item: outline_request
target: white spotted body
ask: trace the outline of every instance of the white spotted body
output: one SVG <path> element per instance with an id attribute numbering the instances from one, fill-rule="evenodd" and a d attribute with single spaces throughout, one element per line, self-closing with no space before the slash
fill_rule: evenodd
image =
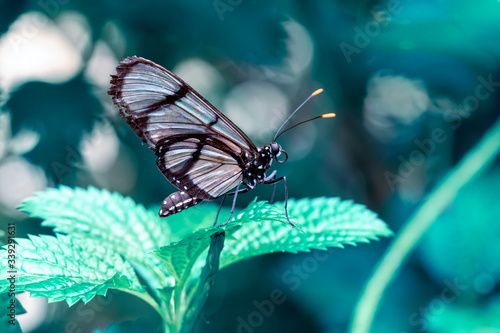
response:
<path id="1" fill-rule="evenodd" d="M 252 161 L 248 161 L 245 165 L 244 173 L 245 181 L 246 185 L 251 189 L 255 188 L 257 184 L 262 183 L 266 177 L 266 173 L 270 168 L 272 164 L 273 160 L 273 156 L 270 149 L 270 145 L 257 148 L 257 153 Z"/>

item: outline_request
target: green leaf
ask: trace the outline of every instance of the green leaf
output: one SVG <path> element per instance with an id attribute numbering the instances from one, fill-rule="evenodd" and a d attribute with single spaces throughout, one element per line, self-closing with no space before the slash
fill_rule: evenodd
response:
<path id="1" fill-rule="evenodd" d="M 250 222 L 255 222 L 259 223 L 266 222 L 277 222 L 281 223 L 288 228 L 291 228 L 288 222 L 284 211 L 282 207 L 283 204 L 277 205 L 271 205 L 266 201 L 261 201 L 257 202 L 256 199 L 243 210 L 231 219 L 230 224 L 237 224 L 241 225 Z"/>
<path id="2" fill-rule="evenodd" d="M 186 318 L 193 318 L 205 300 L 207 286 L 205 280 L 208 268 L 205 261 L 201 261 L 201 255 L 207 251 L 214 236 L 222 231 L 226 233 L 226 250 L 220 254 L 221 268 L 234 262 L 258 255 L 280 251 L 294 252 L 315 249 L 324 249 L 328 246 L 340 246 L 377 239 L 381 236 L 388 236 L 392 234 L 385 224 L 372 212 L 360 205 L 338 199 L 317 198 L 319 199 L 289 200 L 289 213 L 300 226 L 292 229 L 288 223 L 281 203 L 271 205 L 264 201 L 254 202 L 239 213 L 234 215 L 229 224 L 222 228 L 214 227 L 200 229 L 186 235 L 178 242 L 174 242 L 152 253 L 159 258 L 176 281 L 175 288 L 163 289 L 160 293 L 165 301 L 170 305 L 169 309 L 172 320 L 171 326 L 176 330 L 181 328 L 189 330 L 195 319 L 186 324 Z"/>
<path id="3" fill-rule="evenodd" d="M 204 262 L 200 261 L 202 253 L 206 252 L 210 245 L 211 236 L 217 233 L 224 231 L 226 229 L 215 227 L 211 227 L 198 230 L 186 236 L 180 242 L 175 242 L 152 253 L 155 256 L 163 263 L 170 273 L 175 279 L 175 287 L 158 290 L 159 295 L 168 306 L 168 312 L 169 324 L 172 331 L 178 331 L 183 325 L 185 312 L 189 310 L 189 300 L 186 290 L 189 285 L 191 292 L 197 293 L 197 286 L 196 279 L 200 277 L 200 273 Z M 230 226 L 229 230 L 235 229 L 239 226 Z M 202 307 L 202 304 L 195 304 L 194 306 Z"/>
<path id="4" fill-rule="evenodd" d="M 161 288 L 173 284 L 168 278 L 168 273 L 156 258 L 147 254 L 170 242 L 168 225 L 158 217 L 156 213 L 147 210 L 141 205 L 137 204 L 130 198 L 115 193 L 90 187 L 86 190 L 79 188 L 72 189 L 61 185 L 58 189 L 51 188 L 37 194 L 23 203 L 20 208 L 32 216 L 44 219 L 41 225 L 53 227 L 55 232 L 65 233 L 74 237 L 94 240 L 100 242 L 101 246 L 111 249 L 133 263 L 138 271 L 155 288 Z"/>
<path id="5" fill-rule="evenodd" d="M 288 225 L 286 217 L 282 211 L 276 207 L 271 205 L 264 201 L 258 202 L 255 201 L 239 213 L 234 215 L 231 220 L 226 226 L 221 228 L 215 227 L 203 228 L 186 235 L 178 242 L 174 242 L 152 253 L 161 260 L 170 274 L 175 278 L 177 283 L 184 283 L 181 281 L 186 281 L 191 272 L 194 265 L 202 253 L 208 249 L 210 242 L 210 237 L 215 233 L 223 230 L 229 236 L 243 225 L 252 222 L 280 222 L 284 225 Z"/>
<path id="6" fill-rule="evenodd" d="M 261 224 L 253 223 L 244 225 L 233 235 L 234 239 L 227 238 L 225 251 L 221 254 L 221 268 L 242 260 L 265 254 L 276 252 L 288 252 L 295 253 L 299 251 L 309 251 L 313 249 L 324 249 L 328 247 L 342 247 L 347 244 L 354 245 L 360 242 L 368 242 L 382 236 L 388 236 L 393 235 L 384 222 L 378 218 L 376 214 L 369 210 L 365 206 L 348 201 L 342 201 L 338 198 L 317 198 L 296 200 L 290 199 L 288 203 L 288 210 L 290 217 L 296 220 L 299 228 L 291 228 L 288 224 L 272 222 L 264 219 L 286 221 L 282 203 L 277 203 L 272 206 L 273 211 L 269 216 L 270 212 L 263 203 L 261 220 L 255 219 Z"/>
<path id="7" fill-rule="evenodd" d="M 0 278 L 0 293 L 7 292 L 10 284 L 9 277 L 13 274 L 15 278 L 17 292 L 28 291 L 35 297 L 47 297 L 49 302 L 65 300 L 70 306 L 81 299 L 86 303 L 96 295 L 105 295 L 108 288 L 116 288 L 123 289 L 138 293 L 144 292 L 143 288 L 139 282 L 132 267 L 115 252 L 106 247 L 102 247 L 99 242 L 90 240 L 60 235 L 56 237 L 44 235 L 40 236 L 29 236 L 30 239 L 17 239 L 16 252 L 16 268 L 7 267 L 7 261 L 1 261 L 0 266 L 2 274 Z M 0 254 L 4 258 L 8 257 L 5 245 Z M 10 273 L 14 269 L 16 273 Z"/>
<path id="8" fill-rule="evenodd" d="M 237 226 L 224 227 L 226 228 L 211 227 L 198 230 L 190 234 L 185 236 L 182 240 L 163 247 L 158 251 L 153 252 L 152 254 L 161 260 L 168 270 L 170 274 L 176 279 L 176 285 L 185 283 L 191 273 L 193 267 L 198 259 L 208 248 L 210 244 L 210 237 L 214 234 L 221 231 L 227 230 L 231 231 L 237 228 Z"/>
<path id="9" fill-rule="evenodd" d="M 179 329 L 183 324 L 184 313 L 194 311 L 200 308 L 205 299 L 203 290 L 204 284 L 200 284 L 200 276 L 206 264 L 206 260 L 202 260 L 202 254 L 207 252 L 214 234 L 225 232 L 226 235 L 230 236 L 244 224 L 255 222 L 272 221 L 286 223 L 286 218 L 280 210 L 266 202 L 253 202 L 246 208 L 239 213 L 234 215 L 229 224 L 223 227 L 212 227 L 199 229 L 184 236 L 181 240 L 160 248 L 159 252 L 155 250 L 152 254 L 161 260 L 171 276 L 175 277 L 175 288 L 164 288 L 158 291 L 162 299 L 168 304 L 169 317 L 173 321 L 169 324 L 176 329 Z M 194 297 L 195 301 L 191 301 Z M 213 219 L 209 221 L 212 223 Z"/>
<path id="10" fill-rule="evenodd" d="M 199 281 L 193 289 L 193 295 L 188 296 L 189 299 L 186 314 L 184 315 L 182 331 L 188 333 L 192 331 L 199 316 L 203 305 L 207 299 L 210 287 L 214 282 L 214 278 L 219 269 L 220 254 L 224 246 L 225 232 L 221 231 L 211 235 L 210 240 L 210 245 L 205 265 L 201 274 Z"/>
<path id="11" fill-rule="evenodd" d="M 219 206 L 210 202 L 203 202 L 190 209 L 183 210 L 182 212 L 169 216 L 166 220 L 171 232 L 170 238 L 171 238 L 170 242 L 178 242 L 185 236 L 201 228 L 209 228 L 213 225 Z M 223 206 L 219 215 L 219 219 L 225 221 L 229 215 L 230 209 Z M 154 206 L 149 209 L 156 212 L 157 212 L 161 206 Z"/>
<path id="12" fill-rule="evenodd" d="M 66 300 L 70 305 L 81 299 L 86 302 L 96 295 L 103 295 L 108 288 L 122 289 L 145 299 L 160 312 L 167 326 L 175 331 L 191 329 L 208 294 L 208 289 L 220 263 L 221 267 L 258 255 L 280 251 L 296 252 L 367 241 L 392 234 L 383 222 L 363 206 L 340 200 L 322 198 L 310 200 L 289 201 L 289 213 L 299 227 L 291 228 L 284 213 L 282 203 L 271 205 L 264 201 L 250 203 L 248 207 L 233 216 L 229 224 L 221 228 L 215 227 L 203 228 L 189 232 L 197 226 L 211 224 L 217 207 L 206 207 L 188 227 L 182 228 L 173 236 L 156 214 L 115 193 L 93 188 L 73 190 L 63 186 L 58 189 L 49 189 L 24 202 L 22 208 L 33 216 L 44 218 L 43 225 L 55 227 L 55 231 L 67 233 L 71 236 L 31 236 L 29 240 L 19 240 L 17 284 L 19 291 L 28 290 L 35 296 L 46 296 L 51 301 Z M 129 263 L 125 259 L 133 263 L 151 285 L 163 302 L 160 311 L 154 300 L 145 293 Z M 180 223 L 193 213 L 175 216 L 167 221 Z M 220 233 L 227 235 L 227 250 L 221 253 L 223 242 Z M 0 291 L 5 291 L 8 281 L 4 279 L 0 284 Z M 179 242 L 171 240 L 183 235 Z M 208 252 L 206 259 L 201 255 Z"/>
<path id="13" fill-rule="evenodd" d="M 185 236 L 202 228 L 210 228 L 214 222 L 218 210 L 218 206 L 210 203 L 201 204 L 191 209 L 185 210 L 180 213 L 168 217 L 168 223 L 172 230 L 172 238 L 178 238 L 171 241 L 178 241 Z M 288 223 L 283 211 L 278 207 L 273 206 L 264 201 L 258 202 L 254 201 L 238 213 L 233 214 L 230 224 L 240 224 L 250 222 L 274 221 L 284 223 Z M 224 223 L 230 213 L 230 209 L 222 207 L 219 216 L 219 224 Z M 157 209 L 152 209 L 156 211 Z"/>

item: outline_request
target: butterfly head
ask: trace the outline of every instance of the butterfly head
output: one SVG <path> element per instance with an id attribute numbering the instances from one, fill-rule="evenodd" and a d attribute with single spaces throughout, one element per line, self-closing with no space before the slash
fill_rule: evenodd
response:
<path id="1" fill-rule="evenodd" d="M 275 160 L 279 163 L 283 163 L 287 161 L 288 157 L 288 156 L 285 150 L 282 149 L 281 144 L 280 146 L 277 142 L 273 141 L 270 145 L 270 151 Z M 280 161 L 279 156 L 283 153 L 285 156 L 285 158 L 281 160 Z"/>

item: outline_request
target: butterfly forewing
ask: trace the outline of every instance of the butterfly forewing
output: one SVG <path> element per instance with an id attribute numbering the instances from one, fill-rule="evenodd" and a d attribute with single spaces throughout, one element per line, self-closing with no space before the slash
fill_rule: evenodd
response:
<path id="1" fill-rule="evenodd" d="M 256 149 L 251 141 L 239 128 L 201 96 L 185 82 L 164 68 L 146 59 L 137 57 L 131 57 L 123 60 L 117 68 L 117 74 L 113 78 L 110 93 L 113 97 L 115 103 L 119 105 L 123 116 L 130 122 L 135 123 L 142 133 L 137 133 L 146 143 L 155 152 L 157 142 L 163 138 L 170 136 L 193 134 L 204 134 L 211 133 L 215 135 L 221 135 L 227 138 L 243 149 Z"/>
<path id="2" fill-rule="evenodd" d="M 123 60 L 117 68 L 117 75 L 113 76 L 109 94 L 113 96 L 113 102 L 120 107 L 121 113 L 135 132 L 158 156 L 157 165 L 168 180 L 180 190 L 184 191 L 193 198 L 211 200 L 224 194 L 239 184 L 243 180 L 242 172 L 243 168 L 241 155 L 253 156 L 257 149 L 247 136 L 234 124 L 181 79 L 162 67 L 144 58 L 132 57 Z"/>

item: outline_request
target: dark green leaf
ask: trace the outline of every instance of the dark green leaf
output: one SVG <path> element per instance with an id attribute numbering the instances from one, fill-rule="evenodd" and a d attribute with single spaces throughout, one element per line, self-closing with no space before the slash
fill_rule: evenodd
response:
<path id="1" fill-rule="evenodd" d="M 350 201 L 342 201 L 338 198 L 317 198 L 313 199 L 289 200 L 288 205 L 289 216 L 297 221 L 298 227 L 293 229 L 286 223 L 275 223 L 271 221 L 257 220 L 261 224 L 245 224 L 234 235 L 234 239 L 227 239 L 226 248 L 221 257 L 221 267 L 227 266 L 238 261 L 265 254 L 276 252 L 288 252 L 295 253 L 299 251 L 309 251 L 313 249 L 324 249 L 328 247 L 342 247 L 347 244 L 354 245 L 359 242 L 368 242 L 382 236 L 388 236 L 393 235 L 384 222 L 377 218 L 376 214 L 372 212 L 362 205 L 356 204 Z M 276 203 L 273 207 L 275 220 L 286 221 L 282 208 L 284 203 Z M 266 216 L 267 212 L 263 212 L 262 218 Z"/>
<path id="2" fill-rule="evenodd" d="M 94 241 L 59 235 L 55 237 L 42 235 L 42 236 L 30 236 L 30 239 L 17 239 L 15 276 L 17 292 L 30 291 L 32 297 L 47 297 L 49 302 L 65 300 L 70 306 L 81 299 L 86 303 L 96 295 L 105 295 L 108 288 L 117 288 L 129 290 L 135 292 L 143 292 L 143 288 L 139 282 L 131 266 L 116 253 Z M 0 293 L 7 292 L 9 287 L 8 273 L 12 268 L 6 266 L 7 262 L 2 260 L 1 265 Z M 6 247 L 0 251 L 1 256 L 6 257 Z"/>
<path id="3" fill-rule="evenodd" d="M 23 203 L 20 208 L 32 216 L 44 219 L 41 225 L 54 227 L 54 232 L 61 232 L 76 237 L 97 241 L 101 246 L 117 253 L 134 264 L 141 274 L 149 280 L 153 287 L 161 288 L 171 284 L 167 277 L 168 273 L 159 263 L 157 259 L 148 254 L 152 251 L 158 249 L 161 245 L 168 244 L 170 232 L 167 223 L 159 218 L 156 213 L 147 210 L 141 205 L 137 204 L 130 198 L 126 198 L 119 194 L 90 187 L 86 190 L 79 188 L 72 189 L 61 185 L 58 189 L 50 188 L 37 194 Z"/>

